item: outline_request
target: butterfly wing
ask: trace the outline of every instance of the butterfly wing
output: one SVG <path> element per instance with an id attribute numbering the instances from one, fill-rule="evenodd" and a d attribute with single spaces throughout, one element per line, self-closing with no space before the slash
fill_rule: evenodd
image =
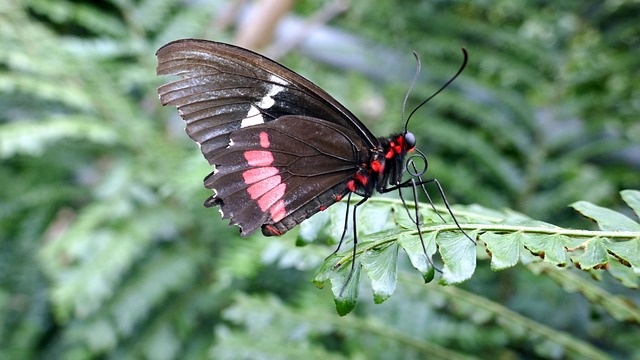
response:
<path id="1" fill-rule="evenodd" d="M 220 206 L 223 217 L 231 219 L 230 223 L 239 225 L 243 236 L 250 234 L 262 226 L 264 235 L 277 235 L 282 234 L 317 212 L 336 202 L 348 192 L 347 181 L 352 178 L 362 161 L 366 161 L 368 154 L 366 146 L 351 130 L 324 120 L 301 116 L 284 116 L 272 121 L 240 129 L 231 134 L 229 147 L 218 152 L 211 160 L 216 166 L 216 171 L 205 179 L 205 186 L 216 192 L 204 204 L 208 206 Z"/>
<path id="2" fill-rule="evenodd" d="M 185 39 L 169 43 L 157 51 L 158 62 L 157 75 L 180 75 L 182 79 L 161 86 L 158 90 L 162 105 L 176 105 L 181 116 L 186 122 L 186 133 L 199 144 L 204 155 L 210 163 L 217 152 L 228 145 L 230 134 L 238 129 L 268 122 L 285 115 L 297 115 L 317 118 L 343 126 L 372 146 L 378 143 L 374 135 L 348 110 L 319 87 L 285 67 L 254 52 L 228 44 L 196 39 Z"/>
<path id="3" fill-rule="evenodd" d="M 157 50 L 159 75 L 179 75 L 181 79 L 162 86 L 158 89 L 162 105 L 175 105 L 185 122 L 188 135 L 200 145 L 203 155 L 217 169 L 205 179 L 205 186 L 214 190 L 214 194 L 205 202 L 205 206 L 220 206 L 223 217 L 240 226 L 242 235 L 247 236 L 262 226 L 264 235 L 282 234 L 312 215 L 337 201 L 348 192 L 347 184 L 378 141 L 354 115 L 319 87 L 285 67 L 254 52 L 228 44 L 194 39 L 185 39 L 170 43 Z"/>

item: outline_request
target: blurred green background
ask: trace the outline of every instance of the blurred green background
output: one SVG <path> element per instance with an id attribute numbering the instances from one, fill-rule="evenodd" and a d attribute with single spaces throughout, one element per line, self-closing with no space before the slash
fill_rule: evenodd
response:
<path id="1" fill-rule="evenodd" d="M 200 181 L 212 170 L 188 138 L 174 108 L 161 108 L 155 89 L 166 80 L 155 76 L 155 51 L 166 42 L 190 36 L 232 42 L 248 2 L 151 0 L 127 1 L 8 0 L 0 6 L 0 359 L 91 359 L 279 359 L 566 358 L 601 358 L 640 359 L 638 322 L 603 307 L 597 298 L 640 304 L 638 292 L 615 283 L 605 273 L 597 284 L 574 269 L 543 269 L 521 266 L 494 274 L 486 261 L 480 263 L 473 279 L 459 287 L 425 286 L 415 272 L 401 272 L 397 293 L 382 305 L 374 305 L 369 291 L 363 289 L 357 310 L 342 319 L 336 315 L 329 289 L 316 289 L 309 280 L 333 247 L 322 243 L 296 248 L 296 230 L 280 238 L 239 238 L 237 228 L 228 228 L 215 210 L 201 206 L 210 193 Z M 409 111 L 455 73 L 462 60 L 461 46 L 470 52 L 469 64 L 460 78 L 417 113 L 409 128 L 417 136 L 420 149 L 429 155 L 430 174 L 442 182 L 451 203 L 509 208 L 557 225 L 589 228 L 567 205 L 581 199 L 631 214 L 620 201 L 618 190 L 640 188 L 640 4 L 636 1 L 352 1 L 325 25 L 322 14 L 343 2 L 297 0 L 276 36 L 272 54 L 285 48 L 287 36 L 306 30 L 280 61 L 328 90 L 380 136 L 399 130 L 401 105 L 415 65 L 411 51 L 415 49 L 423 61 L 423 72 L 408 104 Z M 323 34 L 316 43 L 312 34 Z"/>

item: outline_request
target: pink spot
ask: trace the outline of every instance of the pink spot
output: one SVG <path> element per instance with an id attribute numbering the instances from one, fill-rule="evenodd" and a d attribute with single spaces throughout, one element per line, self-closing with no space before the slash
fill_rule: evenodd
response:
<path id="1" fill-rule="evenodd" d="M 286 215 L 286 211 L 284 206 L 284 202 L 283 200 L 279 200 L 276 204 L 271 207 L 270 211 L 271 217 L 273 221 L 278 222 L 282 220 Z"/>
<path id="2" fill-rule="evenodd" d="M 272 190 L 277 186 L 281 184 L 281 177 L 278 175 L 264 179 L 254 184 L 247 188 L 247 191 L 252 199 L 257 199 L 262 197 L 266 193 Z M 262 210 L 265 211 L 269 206 L 263 207 L 260 205 Z M 263 199 L 259 199 L 259 205 L 260 201 Z"/>
<path id="3" fill-rule="evenodd" d="M 284 194 L 287 186 L 283 183 L 281 183 L 276 186 L 272 188 L 262 196 L 258 200 L 258 204 L 263 212 L 265 211 L 273 206 L 276 202 L 282 198 Z M 283 203 L 282 205 L 282 210 L 284 210 Z M 280 180 L 279 176 L 276 177 Z M 271 211 L 273 215 L 273 210 L 271 210 Z"/>
<path id="4" fill-rule="evenodd" d="M 245 151 L 244 156 L 250 166 L 267 166 L 274 162 L 274 158 L 271 152 L 267 151 L 251 150 L 253 151 Z"/>
<path id="5" fill-rule="evenodd" d="M 262 132 L 259 134 L 260 138 L 260 144 L 262 148 L 269 148 L 270 144 L 269 138 L 267 133 L 266 132 Z"/>
<path id="6" fill-rule="evenodd" d="M 257 168 L 253 168 L 242 173 L 243 177 L 246 184 L 252 184 L 270 177 L 278 174 L 278 169 L 274 167 L 259 167 Z"/>

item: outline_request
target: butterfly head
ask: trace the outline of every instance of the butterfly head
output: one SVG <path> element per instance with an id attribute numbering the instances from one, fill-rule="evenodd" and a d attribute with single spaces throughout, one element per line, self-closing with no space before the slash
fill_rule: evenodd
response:
<path id="1" fill-rule="evenodd" d="M 416 143 L 416 139 L 414 134 L 410 132 L 406 132 L 403 136 L 404 136 L 404 141 L 409 152 L 413 150 L 415 147 Z"/>

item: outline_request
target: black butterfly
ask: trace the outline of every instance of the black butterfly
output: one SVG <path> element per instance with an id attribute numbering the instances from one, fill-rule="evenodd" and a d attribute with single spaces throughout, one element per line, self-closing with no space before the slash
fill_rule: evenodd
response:
<path id="1" fill-rule="evenodd" d="M 203 180 L 206 187 L 215 191 L 205 202 L 206 207 L 219 206 L 223 217 L 240 228 L 242 236 L 248 236 L 260 227 L 265 236 L 281 235 L 316 213 L 355 193 L 363 198 L 353 207 L 354 235 L 354 254 L 357 241 L 355 225 L 356 209 L 376 192 L 382 193 L 412 187 L 435 181 L 444 200 L 444 194 L 436 179 L 421 180 L 418 172 L 405 164 L 407 154 L 415 149 L 416 137 L 407 130 L 407 119 L 403 132 L 386 137 L 376 137 L 347 109 L 319 87 L 287 68 L 254 52 L 228 44 L 196 39 L 185 39 L 169 43 L 158 50 L 157 75 L 180 75 L 182 79 L 161 86 L 158 91 L 162 105 L 175 105 L 185 122 L 188 135 L 199 144 L 205 157 L 216 170 Z M 412 176 L 409 180 L 403 182 L 402 177 L 407 170 Z M 416 206 L 415 223 L 419 224 Z"/>

